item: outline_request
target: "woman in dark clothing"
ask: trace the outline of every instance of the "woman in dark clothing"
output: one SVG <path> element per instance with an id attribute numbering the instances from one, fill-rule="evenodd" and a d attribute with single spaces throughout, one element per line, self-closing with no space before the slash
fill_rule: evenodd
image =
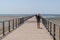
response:
<path id="1" fill-rule="evenodd" d="M 36 14 L 38 15 L 34 15 L 36 16 L 37 24 L 37 28 L 40 28 L 40 18 L 41 18 L 39 14 Z"/>

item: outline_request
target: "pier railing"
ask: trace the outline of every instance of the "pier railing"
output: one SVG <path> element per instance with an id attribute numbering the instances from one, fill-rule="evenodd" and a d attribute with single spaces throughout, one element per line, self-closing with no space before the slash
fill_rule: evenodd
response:
<path id="1" fill-rule="evenodd" d="M 0 38 L 2 36 L 6 36 L 7 34 L 8 33 L 9 33 L 17 28 L 21 25 L 27 20 L 33 17 L 34 15 L 30 16 L 20 18 L 16 18 L 9 20 L 1 21 L 0 24 Z"/>
<path id="2" fill-rule="evenodd" d="M 51 21 L 42 17 L 42 22 L 50 34 L 53 38 L 55 40 L 60 40 L 60 26 L 55 23 L 54 23 Z"/>

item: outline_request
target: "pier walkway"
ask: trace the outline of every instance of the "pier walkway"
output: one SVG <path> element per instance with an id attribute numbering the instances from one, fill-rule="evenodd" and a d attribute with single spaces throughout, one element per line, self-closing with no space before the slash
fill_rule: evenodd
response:
<path id="1" fill-rule="evenodd" d="M 24 22 L 24 24 L 23 24 L 18 28 L 5 37 L 1 40 L 53 40 L 52 36 L 51 36 L 42 23 L 41 21 L 40 29 L 37 29 L 37 26 L 35 17 L 33 17 Z"/>

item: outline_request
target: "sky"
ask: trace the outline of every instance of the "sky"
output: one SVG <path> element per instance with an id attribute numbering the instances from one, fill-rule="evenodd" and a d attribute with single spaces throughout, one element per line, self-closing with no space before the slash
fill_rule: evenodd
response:
<path id="1" fill-rule="evenodd" d="M 0 14 L 33 14 L 39 12 L 41 14 L 60 14 L 60 0 L 0 0 Z"/>

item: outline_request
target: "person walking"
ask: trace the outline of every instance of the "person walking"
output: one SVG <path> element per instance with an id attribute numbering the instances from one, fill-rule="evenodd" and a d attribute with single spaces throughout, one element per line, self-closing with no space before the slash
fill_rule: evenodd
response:
<path id="1" fill-rule="evenodd" d="M 40 28 L 40 23 L 41 17 L 39 13 L 35 15 L 37 22 L 37 28 Z"/>

